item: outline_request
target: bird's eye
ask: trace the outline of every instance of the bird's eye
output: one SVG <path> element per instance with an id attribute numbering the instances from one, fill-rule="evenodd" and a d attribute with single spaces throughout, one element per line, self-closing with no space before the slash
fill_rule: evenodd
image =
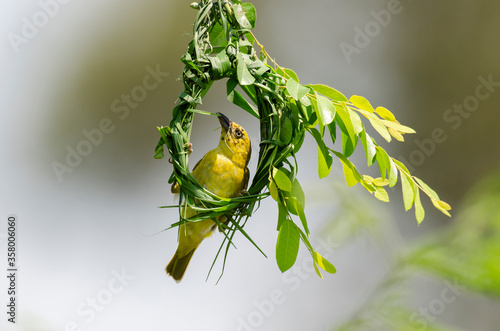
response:
<path id="1" fill-rule="evenodd" d="M 242 131 L 238 129 L 236 129 L 235 132 L 235 137 L 237 138 L 241 138 L 243 135 Z"/>

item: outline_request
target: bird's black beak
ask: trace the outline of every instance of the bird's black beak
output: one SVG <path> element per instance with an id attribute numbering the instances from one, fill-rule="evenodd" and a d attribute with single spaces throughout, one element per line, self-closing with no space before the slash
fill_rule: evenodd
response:
<path id="1" fill-rule="evenodd" d="M 219 120 L 222 127 L 224 129 L 227 131 L 229 130 L 231 123 L 231 121 L 223 114 L 219 112 L 216 114 L 219 116 Z"/>

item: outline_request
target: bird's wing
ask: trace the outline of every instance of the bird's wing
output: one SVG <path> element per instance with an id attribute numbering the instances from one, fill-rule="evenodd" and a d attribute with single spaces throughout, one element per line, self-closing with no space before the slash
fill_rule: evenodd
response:
<path id="1" fill-rule="evenodd" d="M 246 190 L 248 186 L 250 175 L 250 171 L 249 171 L 248 167 L 246 167 L 244 172 L 243 185 L 243 189 L 245 189 Z"/>
<path id="2" fill-rule="evenodd" d="M 203 158 L 199 160 L 195 165 L 192 171 L 193 173 L 195 170 L 200 164 L 203 159 Z"/>

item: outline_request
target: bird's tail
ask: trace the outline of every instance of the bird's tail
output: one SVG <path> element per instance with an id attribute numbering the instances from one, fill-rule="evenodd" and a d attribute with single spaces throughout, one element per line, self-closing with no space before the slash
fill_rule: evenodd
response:
<path id="1" fill-rule="evenodd" d="M 180 282 L 182 279 L 192 257 L 196 249 L 196 247 L 184 256 L 180 257 L 179 258 L 178 249 L 169 263 L 166 268 L 166 273 L 172 276 L 176 282 Z"/>

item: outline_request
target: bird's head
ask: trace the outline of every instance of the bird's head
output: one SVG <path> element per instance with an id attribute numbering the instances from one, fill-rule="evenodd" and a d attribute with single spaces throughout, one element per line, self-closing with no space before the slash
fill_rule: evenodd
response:
<path id="1" fill-rule="evenodd" d="M 223 114 L 219 112 L 217 115 L 219 116 L 219 120 L 221 124 L 221 133 L 219 145 L 225 152 L 226 156 L 243 167 L 247 167 L 251 154 L 251 144 L 250 139 L 245 129 L 241 126 L 231 121 Z"/>

